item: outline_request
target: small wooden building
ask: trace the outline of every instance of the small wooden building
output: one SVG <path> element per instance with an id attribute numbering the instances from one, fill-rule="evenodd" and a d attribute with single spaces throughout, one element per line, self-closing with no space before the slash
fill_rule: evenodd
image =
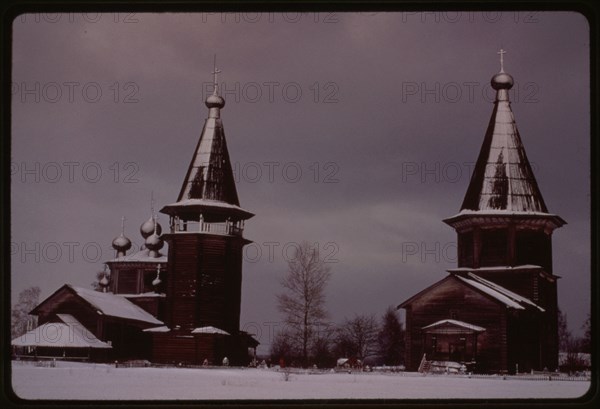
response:
<path id="1" fill-rule="evenodd" d="M 100 340 L 71 315 L 67 314 L 56 314 L 53 320 L 45 323 L 12 340 L 13 352 L 16 357 L 24 358 L 55 358 L 74 359 L 94 361 L 106 361 L 112 346 Z"/>
<path id="2" fill-rule="evenodd" d="M 80 288 L 65 284 L 36 307 L 31 313 L 37 315 L 39 326 L 33 331 L 38 331 L 38 335 L 43 335 L 42 340 L 53 342 L 52 337 L 45 332 L 40 332 L 48 322 L 55 326 L 65 322 L 64 317 L 70 317 L 69 325 L 72 334 L 90 334 L 101 343 L 96 345 L 106 344 L 111 346 L 111 351 L 107 358 L 118 359 L 146 358 L 149 352 L 143 331 L 147 328 L 162 324 L 162 322 L 141 308 L 121 296 L 87 289 Z M 67 340 L 73 348 L 79 347 L 75 340 Z M 37 344 L 42 348 L 49 345 Z M 74 331 L 79 328 L 79 332 Z"/>

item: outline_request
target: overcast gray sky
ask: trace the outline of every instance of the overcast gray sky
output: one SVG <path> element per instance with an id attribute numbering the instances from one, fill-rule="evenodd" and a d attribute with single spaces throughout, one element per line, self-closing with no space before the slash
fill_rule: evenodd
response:
<path id="1" fill-rule="evenodd" d="M 571 328 L 578 333 L 590 307 L 589 31 L 585 18 L 575 13 L 449 12 L 445 13 L 392 13 L 100 14 L 29 14 L 16 18 L 13 29 L 12 178 L 12 295 L 31 285 L 39 285 L 45 298 L 65 282 L 88 288 L 104 262 L 114 256 L 110 241 L 120 232 L 121 215 L 126 217 L 126 235 L 138 246 L 142 244 L 138 226 L 150 216 L 150 195 L 153 190 L 158 208 L 175 201 L 208 111 L 203 102 L 211 88 L 214 53 L 222 73 L 218 79 L 227 104 L 221 113 L 242 206 L 257 215 L 247 222 L 245 235 L 255 243 L 247 247 L 243 269 L 242 328 L 258 334 L 266 353 L 271 331 L 280 319 L 274 298 L 286 269 L 285 252 L 304 239 L 317 244 L 334 271 L 327 290 L 327 304 L 333 323 L 356 314 L 379 314 L 448 274 L 444 271 L 456 265 L 455 232 L 440 220 L 458 213 L 492 110 L 493 93 L 488 81 L 499 69 L 498 49 L 505 48 L 505 70 L 513 75 L 512 106 L 521 136 L 548 208 L 569 223 L 553 234 L 555 274 L 559 274 L 559 305 L 567 314 Z"/>

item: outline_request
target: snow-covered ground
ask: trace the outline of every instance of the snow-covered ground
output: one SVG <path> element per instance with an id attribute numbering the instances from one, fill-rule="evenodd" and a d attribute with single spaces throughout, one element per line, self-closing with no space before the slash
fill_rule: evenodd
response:
<path id="1" fill-rule="evenodd" d="M 25 399 L 127 399 L 136 400 L 153 399 L 170 400 L 179 399 L 198 400 L 221 399 L 402 399 L 437 398 L 442 399 L 465 398 L 573 398 L 583 396 L 591 385 L 588 381 L 541 381 L 494 378 L 479 379 L 458 375 L 421 376 L 417 373 L 390 374 L 378 373 L 354 373 L 290 374 L 287 382 L 283 373 L 268 369 L 241 369 L 237 368 L 221 369 L 155 368 L 116 368 L 112 365 L 59 362 L 56 367 L 37 367 L 30 363 L 13 361 L 12 376 L 13 389 L 18 396 Z"/>

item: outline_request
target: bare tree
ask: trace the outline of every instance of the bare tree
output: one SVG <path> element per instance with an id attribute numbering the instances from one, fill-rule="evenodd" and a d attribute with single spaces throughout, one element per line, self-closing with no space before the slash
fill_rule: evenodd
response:
<path id="1" fill-rule="evenodd" d="M 277 296 L 279 310 L 284 316 L 284 320 L 288 328 L 286 332 L 292 336 L 292 340 L 298 341 L 299 354 L 302 360 L 302 365 L 306 367 L 308 363 L 308 355 L 311 344 L 318 332 L 318 328 L 323 325 L 327 315 L 325 307 L 325 287 L 331 276 L 330 268 L 319 256 L 318 249 L 313 247 L 308 242 L 304 242 L 295 248 L 294 257 L 288 261 L 288 272 L 286 277 L 280 282 L 285 291 Z"/>
<path id="2" fill-rule="evenodd" d="M 571 348 L 572 340 L 572 335 L 568 328 L 567 317 L 566 313 L 564 313 L 558 308 L 558 329 L 559 347 L 559 351 L 563 352 L 567 352 Z"/>
<path id="3" fill-rule="evenodd" d="M 584 329 L 584 334 L 582 339 L 581 342 L 581 346 L 582 352 L 587 353 L 591 353 L 591 318 L 590 314 L 588 314 L 586 319 L 583 325 L 582 326 L 583 331 Z"/>
<path id="4" fill-rule="evenodd" d="M 340 346 L 339 350 L 343 351 L 348 357 L 353 356 L 361 360 L 376 354 L 379 328 L 376 319 L 374 315 L 357 315 L 351 320 L 346 319 L 343 324 L 339 327 L 338 345 Z"/>
<path id="5" fill-rule="evenodd" d="M 34 286 L 24 290 L 19 294 L 17 303 L 14 304 L 11 313 L 11 336 L 13 339 L 27 332 L 28 327 L 33 327 L 35 324 L 35 317 L 30 316 L 29 312 L 37 306 L 39 302 L 39 296 L 41 292 L 40 287 Z"/>
<path id="6" fill-rule="evenodd" d="M 283 331 L 276 334 L 272 341 L 270 351 L 270 355 L 273 362 L 292 362 L 295 358 L 293 355 L 293 348 L 291 342 L 292 336 Z"/>

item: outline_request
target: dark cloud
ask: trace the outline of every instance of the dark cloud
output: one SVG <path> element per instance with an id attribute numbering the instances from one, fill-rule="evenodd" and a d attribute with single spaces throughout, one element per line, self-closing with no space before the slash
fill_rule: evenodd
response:
<path id="1" fill-rule="evenodd" d="M 315 243 L 335 260 L 328 298 L 332 321 L 358 313 L 381 313 L 444 275 L 455 263 L 454 232 L 440 220 L 457 213 L 492 110 L 489 80 L 498 70 L 497 49 L 506 48 L 506 68 L 514 77 L 513 108 L 525 147 L 549 209 L 570 223 L 554 234 L 554 269 L 560 276 L 559 301 L 577 332 L 589 309 L 590 262 L 589 167 L 589 31 L 584 17 L 574 13 L 509 13 L 497 14 L 469 13 L 397 13 L 308 15 L 261 14 L 231 15 L 147 14 L 86 16 L 79 14 L 61 16 L 28 15 L 15 21 L 13 31 L 13 250 L 12 275 L 13 295 L 28 285 L 39 285 L 45 297 L 65 282 L 87 287 L 105 260 L 113 256 L 109 243 L 119 232 L 121 215 L 127 218 L 126 234 L 140 245 L 139 225 L 148 218 L 152 190 L 159 205 L 174 202 L 207 113 L 203 100 L 210 87 L 213 54 L 217 53 L 226 105 L 222 114 L 242 205 L 257 215 L 247 223 L 247 236 L 255 242 L 244 266 L 242 321 L 249 329 L 256 322 L 263 331 L 263 344 L 268 345 L 268 329 L 279 319 L 274 298 L 286 267 L 282 250 L 303 239 Z M 272 261 L 268 256 L 269 245 L 274 249 Z"/>

